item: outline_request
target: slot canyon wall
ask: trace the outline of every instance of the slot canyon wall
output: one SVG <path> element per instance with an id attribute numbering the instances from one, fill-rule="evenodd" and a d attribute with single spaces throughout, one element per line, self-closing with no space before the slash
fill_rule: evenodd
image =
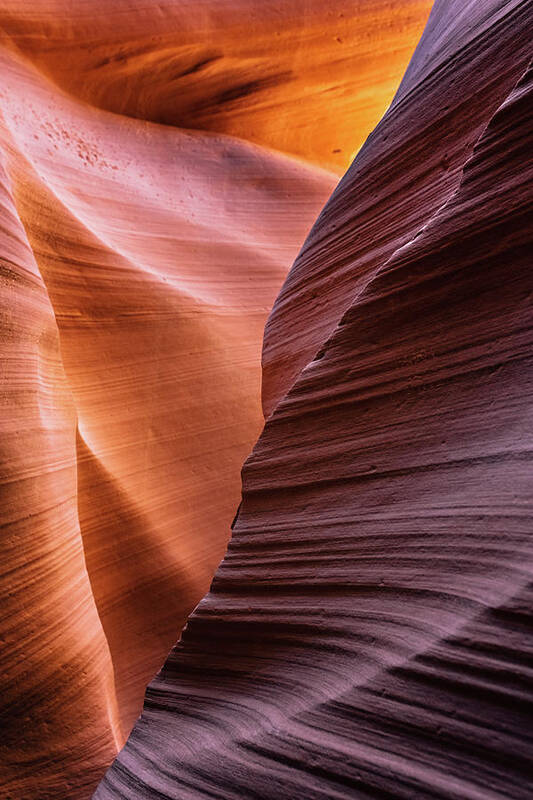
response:
<path id="1" fill-rule="evenodd" d="M 501 0 L 436 0 L 424 33 L 393 102 L 325 206 L 284 283 L 266 326 L 263 352 L 265 427 L 244 467 L 242 499 L 225 558 L 160 673 L 148 686 L 144 709 L 125 746 L 95 793 L 95 800 L 273 799 L 328 800 L 370 799 L 523 800 L 531 795 L 532 627 L 531 455 L 532 325 L 532 96 L 531 51 L 532 3 Z"/>
<path id="2" fill-rule="evenodd" d="M 262 330 L 274 300 L 311 226 L 345 169 L 392 99 L 428 16 L 430 0 L 334 0 L 330 3 L 241 0 L 116 0 L 104 5 L 93 0 L 0 0 L 0 354 L 1 358 L 0 469 L 1 675 L 0 797 L 6 800 L 83 800 L 90 795 L 123 744 L 140 710 L 146 687 L 177 640 L 188 614 L 203 596 L 224 553 L 241 493 L 240 470 L 264 423 L 260 402 Z"/>

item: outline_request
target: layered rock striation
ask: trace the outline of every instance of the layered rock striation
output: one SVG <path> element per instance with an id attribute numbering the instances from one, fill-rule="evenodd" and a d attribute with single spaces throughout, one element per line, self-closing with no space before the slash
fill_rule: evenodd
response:
<path id="1" fill-rule="evenodd" d="M 528 68 L 533 5 L 529 2 L 437 0 L 425 31 L 393 103 L 326 205 L 288 276 L 268 322 L 264 344 L 266 425 L 243 470 L 243 494 L 228 550 L 209 592 L 192 614 L 180 640 L 147 691 L 144 710 L 127 743 L 95 793 L 95 800 L 238 798 L 329 800 L 333 798 L 431 798 L 493 800 L 528 797 L 531 785 L 530 741 L 532 618 L 531 468 L 532 294 L 531 72 Z"/>
<path id="2" fill-rule="evenodd" d="M 89 2 L 0 0 L 0 267 L 2 379 L 1 442 L 2 539 L 0 544 L 2 667 L 0 793 L 11 800 L 87 799 L 119 750 L 141 709 L 143 692 L 177 638 L 189 613 L 206 591 L 224 551 L 240 495 L 240 468 L 263 424 L 260 400 L 260 353 L 265 319 L 309 228 L 355 151 L 389 104 L 429 10 L 429 0 L 348 3 L 210 2 Z"/>

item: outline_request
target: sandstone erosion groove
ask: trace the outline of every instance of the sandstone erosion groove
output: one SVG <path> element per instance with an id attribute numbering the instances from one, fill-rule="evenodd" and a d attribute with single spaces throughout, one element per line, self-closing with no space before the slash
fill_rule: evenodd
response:
<path id="1" fill-rule="evenodd" d="M 228 550 L 208 593 L 191 615 L 181 639 L 147 691 L 144 709 L 126 744 L 95 793 L 95 800 L 183 798 L 430 798 L 523 800 L 532 784 L 531 744 L 532 564 L 530 475 L 532 362 L 531 190 L 532 82 L 529 35 L 533 13 L 532 3 L 438 1 L 393 105 L 339 185 L 310 234 L 274 306 L 265 335 L 265 408 L 270 415 L 243 472 L 243 496 Z"/>
<path id="2" fill-rule="evenodd" d="M 334 0 L 330 3 L 242 0 L 114 1 L 104 7 L 95 1 L 45 0 L 39 3 L 0 0 L 0 263 L 2 387 L 0 484 L 2 488 L 2 673 L 7 684 L 1 702 L 0 785 L 5 800 L 82 800 L 88 798 L 125 740 L 141 708 L 144 691 L 178 637 L 187 615 L 206 591 L 224 550 L 240 495 L 240 469 L 262 427 L 260 349 L 266 317 L 312 223 L 350 161 L 391 100 L 429 12 L 430 0 Z"/>

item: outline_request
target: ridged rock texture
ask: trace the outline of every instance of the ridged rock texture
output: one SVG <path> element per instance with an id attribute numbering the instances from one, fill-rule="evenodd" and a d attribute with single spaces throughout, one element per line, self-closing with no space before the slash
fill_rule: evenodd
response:
<path id="1" fill-rule="evenodd" d="M 385 798 L 471 800 L 531 797 L 532 624 L 531 455 L 532 327 L 532 76 L 529 72 L 533 3 L 498 0 L 437 0 L 422 38 L 391 107 L 368 140 L 320 215 L 291 271 L 269 317 L 264 344 L 264 405 L 270 417 L 243 471 L 243 493 L 230 544 L 210 590 L 192 614 L 180 640 L 147 691 L 144 710 L 127 743 L 95 793 L 95 800 L 242 800 Z"/>
<path id="2" fill-rule="evenodd" d="M 89 797 L 124 741 L 141 709 L 144 691 L 178 637 L 189 613 L 205 593 L 224 552 L 240 497 L 240 470 L 264 423 L 260 402 L 261 346 L 266 318 L 310 227 L 354 155 L 392 99 L 427 18 L 431 0 L 283 0 L 113 0 L 107 4 L 91 0 L 0 0 L 0 265 L 2 390 L 0 417 L 2 509 L 0 635 L 2 639 L 0 794 L 3 800 L 83 800 Z"/>

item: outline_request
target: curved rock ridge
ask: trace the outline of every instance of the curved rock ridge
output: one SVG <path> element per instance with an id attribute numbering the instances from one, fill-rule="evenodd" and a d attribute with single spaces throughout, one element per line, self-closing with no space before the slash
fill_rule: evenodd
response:
<path id="1" fill-rule="evenodd" d="M 122 745 L 140 710 L 146 685 L 160 667 L 222 558 L 240 495 L 240 469 L 262 427 L 260 349 L 266 317 L 307 232 L 353 152 L 389 104 L 429 10 L 429 0 L 411 0 L 314 3 L 114 0 L 111 4 L 57 0 L 29 3 L 0 0 L 1 329 L 2 403 L 2 618 L 2 724 L 0 796 L 15 800 L 87 799 Z"/>
<path id="2" fill-rule="evenodd" d="M 25 229 L 25 242 L 49 307 L 50 325 L 61 335 L 55 345 L 71 410 L 66 421 L 60 399 L 48 399 L 42 432 L 21 406 L 11 425 L 28 432 L 28 440 L 7 441 L 6 464 L 34 445 L 36 458 L 46 474 L 59 459 L 63 471 L 65 500 L 51 493 L 45 507 L 69 503 L 80 557 L 78 581 L 85 575 L 84 556 L 100 618 L 112 656 L 119 713 L 126 734 L 139 713 L 145 688 L 167 655 L 191 609 L 203 595 L 222 556 L 239 495 L 239 470 L 260 429 L 260 343 L 266 314 L 312 218 L 331 191 L 335 180 L 330 174 L 237 140 L 181 131 L 91 110 L 61 94 L 19 58 L 5 52 L 0 58 L 4 79 L 0 94 L 4 125 L 2 142 L 18 226 Z M 34 527 L 33 492 L 39 492 L 37 470 L 28 484 L 28 497 L 19 488 L 21 512 L 5 522 L 22 525 L 29 542 L 17 553 L 15 563 L 6 560 L 6 586 L 20 558 L 41 560 L 45 555 Z M 61 447 L 52 446 L 49 463 L 39 443 L 49 426 L 63 430 Z M 41 314 L 32 321 L 31 305 L 25 322 L 36 341 L 49 341 Z M 43 621 L 43 635 L 55 649 L 58 621 Z M 18 380 L 35 394 L 41 391 L 38 380 L 26 369 Z M 72 562 L 64 572 L 65 587 L 77 575 Z M 10 316 L 23 312 L 12 308 L 9 291 L 4 300 Z M 99 766 L 100 774 L 116 753 L 113 749 Z M 32 686 L 19 680 L 18 688 L 26 697 Z M 54 542 L 55 523 L 43 532 Z M 63 579 L 59 566 L 53 578 L 60 586 Z M 66 472 L 67 455 L 73 472 Z"/>
<path id="3" fill-rule="evenodd" d="M 243 471 L 243 497 L 226 555 L 207 594 L 190 617 L 181 639 L 147 691 L 144 709 L 126 744 L 95 793 L 95 800 L 238 798 L 314 800 L 369 798 L 524 799 L 531 789 L 531 657 L 533 650 L 531 504 L 532 277 L 531 270 L 533 193 L 531 160 L 533 75 L 528 69 L 527 39 L 533 12 L 532 3 L 492 2 L 468 5 L 439 0 L 391 111 L 348 172 L 314 228 L 271 315 L 267 336 L 300 365 L 271 373 L 279 399 Z M 290 289 L 314 284 L 323 264 L 334 290 L 315 304 L 291 297 Z M 382 170 L 358 182 L 377 139 L 393 117 L 397 132 L 381 150 Z M 375 192 L 382 198 L 364 238 L 355 236 L 355 222 Z M 348 279 L 347 257 L 357 273 L 359 246 L 364 265 L 373 242 L 380 252 L 372 269 Z M 425 214 L 410 212 L 411 233 L 394 220 L 425 199 Z M 291 302 L 295 338 L 300 337 L 302 354 L 284 328 Z M 425 126 L 442 133 L 422 146 Z M 412 149 L 411 173 L 403 161 L 408 140 Z M 404 114 L 414 126 L 409 139 L 401 121 Z M 317 327 L 324 331 L 320 350 L 314 353 Z M 410 194 L 402 206 L 401 187 Z M 451 108 L 456 124 L 445 121 Z"/>
<path id="4" fill-rule="evenodd" d="M 2 248 L 0 258 L 2 385 L 0 421 L 2 524 L 0 556 L 2 575 L 2 601 L 0 605 L 2 697 L 2 735 L 0 743 L 0 795 L 4 798 L 27 798 L 36 796 L 36 776 L 41 797 L 58 797 L 57 764 L 68 778 L 70 797 L 87 796 L 123 740 L 116 705 L 112 662 L 93 597 L 85 564 L 76 504 L 75 410 L 61 360 L 58 331 L 50 301 L 12 198 L 12 186 L 1 160 L 0 165 L 0 225 Z"/>
<path id="5" fill-rule="evenodd" d="M 364 145 L 351 169 L 347 172 L 317 220 L 276 301 L 266 326 L 263 350 L 263 407 L 268 415 L 296 379 L 301 369 L 314 357 L 353 300 L 398 248 L 409 242 L 458 187 L 464 163 L 494 111 L 508 94 L 530 55 L 529 27 L 531 3 L 493 1 L 450 2 L 434 5 L 427 27 L 391 107 Z"/>
<path id="6" fill-rule="evenodd" d="M 113 0 L 101 14 L 101 4 L 93 0 L 76 5 L 67 0 L 47 0 L 43 3 L 21 5 L 20 0 L 1 0 L 0 24 L 18 48 L 67 91 L 101 108 L 170 125 L 227 133 L 304 158 L 342 173 L 390 101 L 418 39 L 432 0 L 335 0 L 326 4 L 311 0 L 160 0 L 156 3 L 139 0 Z"/>

